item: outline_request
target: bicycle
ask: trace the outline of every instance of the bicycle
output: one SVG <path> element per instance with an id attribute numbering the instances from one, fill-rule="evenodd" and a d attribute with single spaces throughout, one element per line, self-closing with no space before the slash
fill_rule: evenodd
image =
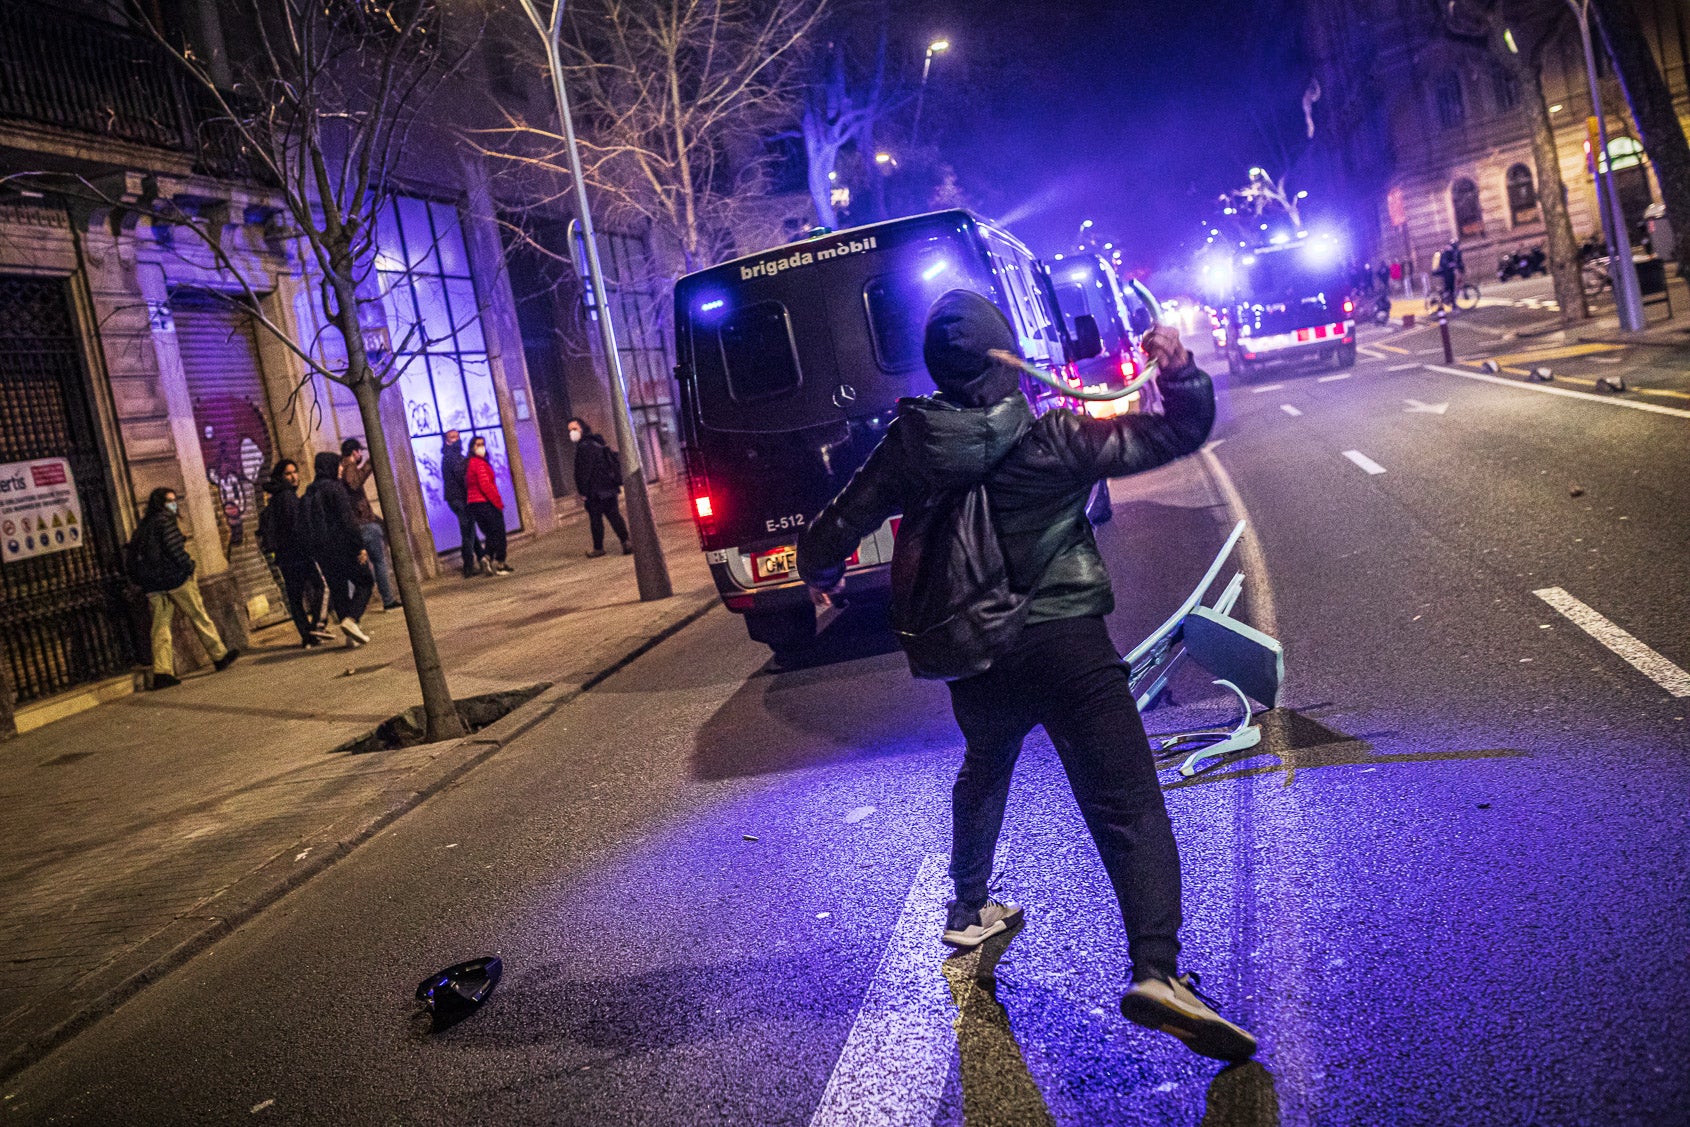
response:
<path id="1" fill-rule="evenodd" d="M 1477 307 L 1480 297 L 1480 291 L 1477 285 L 1470 282 L 1465 282 L 1455 289 L 1453 304 L 1454 308 L 1467 312 Z M 1434 289 L 1426 295 L 1424 303 L 1427 314 L 1434 314 L 1446 308 L 1444 291 Z"/>

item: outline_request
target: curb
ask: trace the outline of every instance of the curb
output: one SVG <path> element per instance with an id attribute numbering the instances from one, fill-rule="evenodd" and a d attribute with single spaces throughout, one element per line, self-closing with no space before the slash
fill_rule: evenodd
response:
<path id="1" fill-rule="evenodd" d="M 154 982 L 159 981 L 384 830 L 398 818 L 466 775 L 502 748 L 717 607 L 721 601 L 713 591 L 651 636 L 627 639 L 634 643 L 577 682 L 555 684 L 479 733 L 442 743 L 433 758 L 400 780 L 374 814 L 366 810 L 346 816 L 313 837 L 297 841 L 257 869 L 199 905 L 81 984 L 77 997 L 69 996 L 49 1028 L 27 1038 L 0 1061 L 0 1082 L 8 1081 L 99 1021 Z"/>

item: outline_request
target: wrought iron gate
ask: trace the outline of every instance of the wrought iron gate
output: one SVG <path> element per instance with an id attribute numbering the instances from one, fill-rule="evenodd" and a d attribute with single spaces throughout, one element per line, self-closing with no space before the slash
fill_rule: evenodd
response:
<path id="1" fill-rule="evenodd" d="M 0 642 L 20 704 L 129 669 L 140 654 L 138 633 L 124 591 L 120 550 L 106 480 L 106 466 L 94 421 L 65 279 L 0 275 L 0 463 L 62 457 L 70 462 L 83 514 L 83 543 L 76 548 L 0 563 Z"/>

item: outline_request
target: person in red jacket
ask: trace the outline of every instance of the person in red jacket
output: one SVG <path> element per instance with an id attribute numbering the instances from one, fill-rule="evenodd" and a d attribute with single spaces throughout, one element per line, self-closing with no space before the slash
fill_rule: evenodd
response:
<path id="1" fill-rule="evenodd" d="M 486 552 L 482 562 L 495 575 L 510 575 L 513 570 L 506 562 L 506 534 L 502 501 L 488 457 L 486 440 L 479 436 L 472 439 L 465 474 L 466 495 L 469 514 L 483 536 Z"/>

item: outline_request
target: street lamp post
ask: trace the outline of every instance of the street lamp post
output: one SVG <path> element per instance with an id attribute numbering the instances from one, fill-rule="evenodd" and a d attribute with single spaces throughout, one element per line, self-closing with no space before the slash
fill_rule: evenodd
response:
<path id="1" fill-rule="evenodd" d="M 1604 231 L 1608 246 L 1610 267 L 1621 328 L 1626 331 L 1640 331 L 1644 326 L 1640 287 L 1632 255 L 1629 234 L 1613 181 L 1611 162 L 1608 157 L 1608 137 L 1598 82 L 1589 23 L 1589 0 L 1566 0 L 1569 6 L 1578 18 L 1593 112 L 1597 122 L 1599 152 L 1592 154 L 1598 198 L 1598 207 L 1604 218 Z"/>
<path id="2" fill-rule="evenodd" d="M 947 39 L 938 39 L 929 44 L 926 50 L 912 129 L 911 148 L 915 148 L 919 138 L 919 131 L 924 101 L 925 88 L 934 55 L 948 50 L 950 45 Z"/>
<path id="3" fill-rule="evenodd" d="M 560 37 L 564 0 L 552 0 L 550 19 L 542 19 L 535 0 L 518 0 L 520 7 L 544 41 L 558 113 L 564 131 L 601 344 L 605 359 L 628 511 L 627 515 L 640 600 L 651 601 L 671 597 L 672 587 L 647 494 L 640 454 L 631 416 L 597 243 L 563 76 Z"/>

